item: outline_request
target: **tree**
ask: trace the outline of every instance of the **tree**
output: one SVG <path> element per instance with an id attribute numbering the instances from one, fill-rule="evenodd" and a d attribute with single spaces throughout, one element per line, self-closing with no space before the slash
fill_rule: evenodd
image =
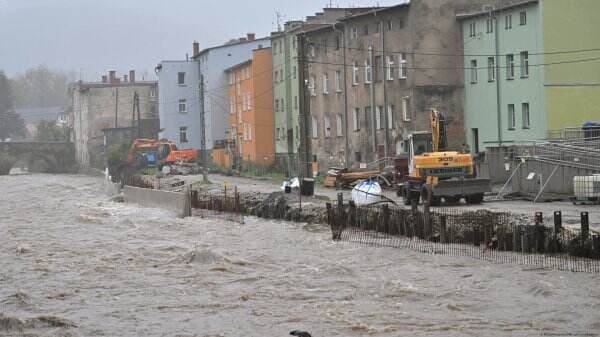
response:
<path id="1" fill-rule="evenodd" d="M 63 72 L 51 70 L 43 65 L 28 70 L 23 74 L 16 77 L 13 81 L 15 104 L 17 108 L 37 108 L 63 106 L 67 104 L 68 98 L 68 86 L 73 76 Z"/>
<path id="2" fill-rule="evenodd" d="M 14 137 L 25 137 L 25 127 L 23 119 L 13 111 L 13 99 L 11 86 L 6 76 L 3 71 L 0 71 L 0 141 Z"/>
<path id="3" fill-rule="evenodd" d="M 63 127 L 58 126 L 55 121 L 49 120 L 41 120 L 36 124 L 36 128 L 35 141 L 46 142 L 66 141 L 67 130 Z"/>

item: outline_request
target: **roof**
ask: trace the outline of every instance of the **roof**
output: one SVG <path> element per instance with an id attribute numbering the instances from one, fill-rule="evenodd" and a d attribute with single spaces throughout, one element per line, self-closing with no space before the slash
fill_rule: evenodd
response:
<path id="1" fill-rule="evenodd" d="M 30 108 L 15 109 L 15 112 L 21 116 L 25 122 L 29 123 L 36 122 L 42 120 L 53 120 L 64 114 L 66 110 L 64 106 L 58 106 L 56 107 Z"/>
<path id="2" fill-rule="evenodd" d="M 79 90 L 94 88 L 105 88 L 122 87 L 145 86 L 157 86 L 159 82 L 155 81 L 146 81 L 124 82 L 113 83 L 107 82 L 108 83 L 98 82 L 83 82 L 76 82 L 76 86 L 79 86 Z"/>
<path id="3" fill-rule="evenodd" d="M 384 7 L 373 7 L 373 9 L 369 11 L 352 15 L 348 17 L 340 19 L 340 21 L 347 21 L 371 15 L 377 15 L 377 14 L 397 9 L 402 7 L 406 7 L 410 5 L 410 0 L 404 0 L 404 2 L 400 4 L 392 6 Z"/>
<path id="4" fill-rule="evenodd" d="M 249 59 L 247 60 L 232 66 L 224 70 L 224 72 L 229 72 L 241 67 L 247 65 L 251 64 L 253 61 L 252 59 Z"/>
<path id="5" fill-rule="evenodd" d="M 261 38 L 258 38 L 250 41 L 246 40 L 235 42 L 222 44 L 222 45 L 206 48 L 202 50 L 197 54 L 192 56 L 191 59 L 195 59 L 199 56 L 208 52 L 212 50 L 218 49 L 226 47 L 234 46 L 262 41 L 270 41 L 270 37 L 265 37 Z"/>
<path id="6" fill-rule="evenodd" d="M 489 15 L 490 12 L 498 12 L 534 3 L 538 3 L 540 0 L 522 0 L 517 2 L 502 6 L 497 7 L 490 11 L 488 10 L 480 10 L 475 12 L 467 13 L 460 13 L 456 15 L 457 20 L 462 20 L 483 15 Z"/>

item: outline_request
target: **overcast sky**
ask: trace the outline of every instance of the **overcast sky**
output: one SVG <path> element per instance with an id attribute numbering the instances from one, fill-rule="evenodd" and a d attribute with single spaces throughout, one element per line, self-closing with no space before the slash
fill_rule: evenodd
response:
<path id="1" fill-rule="evenodd" d="M 115 68 L 121 75 L 130 69 L 137 69 L 139 80 L 146 72 L 146 78 L 153 76 L 153 67 L 162 60 L 184 59 L 186 53 L 191 53 L 192 42 L 197 39 L 203 48 L 220 44 L 231 38 L 244 36 L 247 32 L 255 32 L 259 37 L 268 35 L 275 28 L 276 12 L 281 12 L 284 21 L 302 18 L 313 13 L 328 4 L 327 0 L 90 0 L 0 0 L 0 68 L 10 76 L 23 72 L 28 68 L 43 64 L 51 68 L 81 73 L 84 80 L 98 80 L 101 73 Z M 333 6 L 357 6 L 392 5 L 402 0 L 333 0 Z"/>

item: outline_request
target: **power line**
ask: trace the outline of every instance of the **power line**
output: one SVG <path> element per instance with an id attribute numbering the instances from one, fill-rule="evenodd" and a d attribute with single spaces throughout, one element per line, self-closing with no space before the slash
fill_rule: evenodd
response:
<path id="1" fill-rule="evenodd" d="M 600 56 L 591 58 L 563 61 L 539 63 L 539 64 L 518 65 L 486 67 L 419 67 L 397 66 L 392 66 L 386 65 L 385 68 L 397 69 L 420 70 L 457 70 L 474 69 L 479 70 L 492 69 L 501 68 L 499 69 L 515 68 L 538 67 L 554 65 L 573 64 L 591 62 L 600 60 Z M 312 64 L 320 64 L 327 65 L 344 66 L 344 64 L 339 63 L 315 61 L 306 61 L 307 63 Z M 346 64 L 346 67 L 351 68 L 355 67 L 358 68 L 380 68 L 372 65 Z"/>
<path id="2" fill-rule="evenodd" d="M 452 54 L 429 52 L 418 52 L 403 50 L 405 51 L 393 50 L 385 50 L 371 49 L 377 53 L 401 54 L 414 55 L 430 56 L 453 57 L 480 57 L 487 56 L 491 57 L 496 55 L 493 54 L 466 54 L 462 53 Z M 552 55 L 569 54 L 584 53 L 589 52 L 600 51 L 600 48 L 588 48 L 590 49 L 567 50 L 558 51 L 540 52 L 529 53 L 529 55 Z M 308 45 L 314 46 L 318 46 L 326 48 L 339 49 L 355 50 L 368 52 L 370 50 L 366 48 L 352 47 L 341 47 L 319 43 L 312 42 Z M 521 51 L 512 53 L 517 55 Z M 505 54 L 511 54 L 506 52 L 502 52 Z"/>

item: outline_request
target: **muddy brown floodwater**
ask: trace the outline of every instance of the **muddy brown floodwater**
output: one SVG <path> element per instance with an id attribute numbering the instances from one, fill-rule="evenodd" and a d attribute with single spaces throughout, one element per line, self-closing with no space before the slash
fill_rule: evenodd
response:
<path id="1" fill-rule="evenodd" d="M 101 192 L 101 181 L 95 178 L 76 176 L 22 175 L 0 178 L 0 336 L 288 336 L 291 329 L 309 330 L 314 337 L 347 336 L 536 336 L 545 334 L 556 336 L 597 335 L 600 330 L 600 276 L 596 275 L 542 270 L 439 255 L 429 255 L 401 249 L 368 247 L 345 243 L 332 243 L 327 227 L 247 218 L 245 225 L 217 220 L 196 218 L 178 219 L 170 212 L 111 202 Z"/>

